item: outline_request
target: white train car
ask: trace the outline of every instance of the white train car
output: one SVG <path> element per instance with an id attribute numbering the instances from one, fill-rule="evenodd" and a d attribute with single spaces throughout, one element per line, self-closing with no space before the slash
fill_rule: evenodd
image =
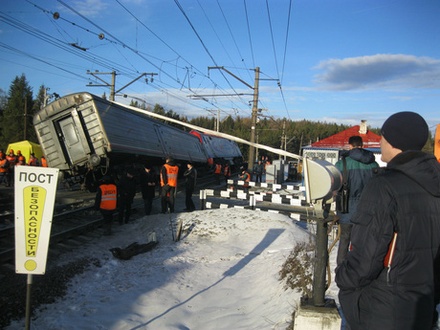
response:
<path id="1" fill-rule="evenodd" d="M 207 163 L 207 156 L 203 146 L 195 136 L 177 128 L 163 123 L 134 110 L 111 102 L 86 92 L 67 95 L 53 102 L 35 114 L 33 122 L 36 130 L 38 139 L 50 167 L 55 167 L 70 175 L 80 175 L 92 171 L 96 174 L 105 174 L 112 170 L 119 169 L 139 163 L 149 162 L 153 165 L 163 164 L 165 157 L 172 157 L 177 161 L 200 163 Z"/>

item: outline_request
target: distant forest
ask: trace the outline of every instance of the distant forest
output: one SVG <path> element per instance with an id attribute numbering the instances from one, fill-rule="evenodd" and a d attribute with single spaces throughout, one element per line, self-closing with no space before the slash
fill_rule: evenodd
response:
<path id="1" fill-rule="evenodd" d="M 312 143 L 333 135 L 352 127 L 352 126 L 340 124 L 323 122 L 319 122 L 305 120 L 295 121 L 284 119 L 270 119 L 265 117 L 259 120 L 257 124 L 256 138 L 255 142 L 275 148 L 286 150 L 289 152 L 300 155 L 302 154 L 302 148 L 308 146 Z M 180 115 L 172 110 L 166 110 L 161 106 L 157 104 L 152 108 L 143 106 L 133 99 L 130 105 L 137 107 L 178 120 L 215 131 L 217 122 L 216 118 L 203 116 L 190 119 Z M 220 121 L 219 130 L 220 132 L 241 138 L 250 141 L 251 129 L 251 118 L 238 116 L 234 118 L 228 117 Z M 424 148 L 427 153 L 433 153 L 433 137 L 430 135 L 427 143 Z M 247 159 L 249 146 L 245 145 L 239 145 L 245 160 Z M 278 159 L 279 155 L 272 155 L 265 151 L 261 151 L 267 156 L 272 159 Z M 368 127 L 369 130 L 380 135 L 380 128 L 376 128 Z M 358 126 L 362 120 L 359 120 Z"/>
<path id="2" fill-rule="evenodd" d="M 5 150 L 9 143 L 24 140 L 28 140 L 38 143 L 32 121 L 33 115 L 47 103 L 60 96 L 48 93 L 48 88 L 42 84 L 35 98 L 24 74 L 15 78 L 7 92 L 0 89 L 0 149 Z M 342 124 L 309 121 L 305 120 L 295 121 L 284 119 L 272 119 L 263 117 L 258 120 L 256 131 L 256 142 L 275 148 L 286 150 L 292 153 L 301 155 L 302 147 L 307 146 L 314 142 L 338 133 L 350 127 Z M 202 116 L 190 119 L 171 110 L 167 110 L 158 104 L 151 108 L 132 100 L 130 105 L 154 112 L 181 121 L 212 130 L 216 130 L 217 118 Z M 251 132 L 251 117 L 234 117 L 230 116 L 221 120 L 219 124 L 219 131 L 228 134 L 250 141 Z M 431 136 L 424 150 L 433 153 L 433 140 Z M 248 155 L 248 146 L 240 144 L 239 146 L 245 159 Z M 380 134 L 380 128 L 368 128 L 375 133 Z M 271 155 L 264 151 L 264 155 L 277 159 L 277 155 Z"/>
<path id="3" fill-rule="evenodd" d="M 263 118 L 258 121 L 256 129 L 256 143 L 266 145 L 275 148 L 282 149 L 295 154 L 301 155 L 301 148 L 319 140 L 335 134 L 348 128 L 350 126 L 321 122 L 314 122 L 305 120 L 299 121 L 294 121 L 282 119 L 273 119 Z M 251 129 L 251 118 L 238 116 L 234 118 L 229 116 L 221 121 L 219 126 L 219 131 L 223 133 L 238 137 L 245 140 L 250 141 Z M 159 105 L 155 105 L 153 109 L 147 107 L 147 110 L 201 127 L 216 131 L 216 126 L 217 120 L 213 117 L 206 117 L 202 116 L 191 119 L 182 116 L 170 110 L 167 111 Z M 240 144 L 239 146 L 246 160 L 249 146 Z M 260 151 L 271 158 L 275 157 L 278 160 L 278 155 L 274 156 L 269 154 L 265 151 Z M 132 102 L 131 106 L 138 106 L 137 102 Z"/>

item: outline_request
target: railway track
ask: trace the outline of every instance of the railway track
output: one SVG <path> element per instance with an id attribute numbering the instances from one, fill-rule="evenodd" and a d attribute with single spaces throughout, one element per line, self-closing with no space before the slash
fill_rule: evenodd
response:
<path id="1" fill-rule="evenodd" d="M 49 254 L 60 254 L 64 251 L 68 251 L 77 246 L 85 241 L 89 241 L 101 235 L 103 222 L 100 212 L 93 209 L 94 196 L 89 194 L 87 198 L 80 200 L 73 198 L 65 198 L 65 203 L 57 204 L 54 211 L 51 230 Z M 7 211 L 0 215 L 0 256 L 0 266 L 14 267 L 15 257 L 15 229 L 13 225 L 14 221 L 13 201 L 9 201 L 8 206 L 4 206 Z M 139 192 L 135 198 L 132 207 L 132 219 L 144 216 L 143 207 L 143 201 Z M 215 177 L 209 175 L 198 179 L 197 189 L 203 189 L 215 185 Z M 184 186 L 183 182 L 180 182 L 178 191 L 182 192 Z"/>
<path id="2" fill-rule="evenodd" d="M 48 265 L 45 276 L 34 276 L 35 283 L 32 298 L 33 310 L 44 304 L 51 304 L 56 298 L 65 296 L 68 281 L 77 274 L 81 274 L 90 265 L 100 267 L 99 260 L 88 256 L 83 258 L 77 258 L 61 264 L 57 263 L 56 259 L 63 260 L 63 256 L 68 256 L 68 252 L 73 252 L 80 247 L 98 240 L 103 234 L 103 220 L 98 211 L 93 210 L 93 195 L 89 194 L 87 198 L 91 199 L 88 203 L 84 200 L 79 201 L 72 198 L 66 198 L 63 203 L 56 204 L 52 225 L 48 260 L 52 260 Z M 21 276 L 15 272 L 15 251 L 14 228 L 12 224 L 6 228 L 0 225 L 0 293 L 0 307 L 2 311 L 0 315 L 0 328 L 9 325 L 12 319 L 24 318 L 25 313 L 24 309 L 27 285 L 25 276 Z M 195 195 L 201 190 L 206 189 L 220 190 L 225 188 L 218 185 L 215 176 L 211 175 L 198 179 Z M 132 208 L 132 221 L 144 216 L 143 203 L 140 193 L 137 193 Z M 182 192 L 184 185 L 180 184 L 179 194 L 177 198 L 176 212 L 183 211 L 184 197 Z M 159 197 L 156 197 L 154 211 L 159 211 Z M 237 203 L 236 199 L 231 199 L 231 203 Z M 196 195 L 193 199 L 196 203 Z"/>

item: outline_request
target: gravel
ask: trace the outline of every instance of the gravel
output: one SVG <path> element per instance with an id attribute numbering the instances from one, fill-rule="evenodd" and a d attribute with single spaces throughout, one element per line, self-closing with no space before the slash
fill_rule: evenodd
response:
<path id="1" fill-rule="evenodd" d="M 75 260 L 63 265 L 55 266 L 47 270 L 46 275 L 33 275 L 32 279 L 31 294 L 31 312 L 36 310 L 40 305 L 53 303 L 59 298 L 64 297 L 67 291 L 69 280 L 75 276 L 84 272 L 92 267 L 101 267 L 99 259 L 85 257 Z M 9 268 L 4 268 L 1 270 L 0 285 L 0 290 L 1 294 L 0 299 L 0 329 L 3 329 L 9 325 L 12 320 L 21 319 L 25 317 L 26 308 L 27 274 L 16 274 L 15 271 Z"/>

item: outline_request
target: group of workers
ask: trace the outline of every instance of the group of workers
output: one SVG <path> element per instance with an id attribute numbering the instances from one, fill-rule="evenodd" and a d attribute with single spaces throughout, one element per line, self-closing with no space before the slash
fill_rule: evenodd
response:
<path id="1" fill-rule="evenodd" d="M 15 166 L 22 166 L 26 165 L 31 166 L 39 166 L 48 167 L 47 162 L 44 156 L 41 157 L 41 163 L 34 153 L 30 154 L 29 160 L 27 163 L 25 156 L 18 149 L 16 155 L 13 149 L 10 149 L 8 154 L 5 154 L 0 148 L 0 184 L 4 183 L 8 187 L 13 186 L 14 178 L 14 172 Z"/>
<path id="2" fill-rule="evenodd" d="M 109 175 L 103 177 L 95 198 L 95 209 L 100 210 L 105 221 L 105 229 L 104 234 L 109 235 L 112 233 L 111 228 L 113 220 L 113 215 L 118 211 L 118 216 L 119 224 L 129 223 L 131 214 L 131 208 L 136 192 L 137 186 L 136 171 L 133 169 L 128 169 L 117 185 Z M 152 204 L 156 194 L 156 187 L 160 185 L 161 213 L 174 213 L 175 209 L 175 199 L 177 191 L 177 187 L 179 168 L 170 156 L 161 168 L 157 176 L 154 169 L 150 164 L 146 164 L 143 171 L 139 174 L 139 180 L 144 206 L 145 215 L 150 215 L 152 210 Z M 187 168 L 183 174 L 185 178 L 185 201 L 186 207 L 184 211 L 191 212 L 196 209 L 192 197 L 196 185 L 197 175 L 197 171 L 191 162 L 187 162 Z"/>
<path id="3" fill-rule="evenodd" d="M 271 164 L 267 156 L 262 156 L 260 160 L 255 163 L 252 169 L 249 169 L 246 164 L 240 167 L 239 179 L 244 181 L 243 187 L 246 192 L 249 187 L 249 182 L 253 180 L 258 183 L 265 182 L 266 166 Z M 228 162 L 222 163 L 224 164 L 216 163 L 214 166 L 214 174 L 217 179 L 217 184 L 221 185 L 222 178 L 227 183 L 231 176 L 231 168 Z"/>
<path id="4" fill-rule="evenodd" d="M 228 162 L 223 163 L 225 164 L 217 163 L 214 166 L 214 174 L 217 180 L 217 184 L 220 185 L 223 177 L 223 180 L 227 183 L 228 180 L 231 176 L 231 170 L 230 166 Z"/>

